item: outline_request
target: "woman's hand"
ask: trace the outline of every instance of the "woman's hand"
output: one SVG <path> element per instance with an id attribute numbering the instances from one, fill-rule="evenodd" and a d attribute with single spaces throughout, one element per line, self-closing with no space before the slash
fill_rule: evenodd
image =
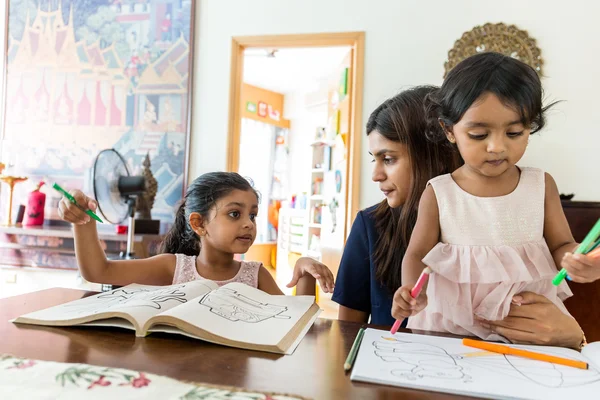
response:
<path id="1" fill-rule="evenodd" d="M 86 196 L 85 194 L 78 190 L 75 190 L 70 193 L 75 199 L 80 208 L 64 197 L 60 200 L 58 208 L 58 213 L 61 218 L 76 225 L 82 225 L 92 221 L 91 217 L 84 212 L 81 208 L 85 210 L 89 209 L 95 211 L 97 207 L 96 201 Z"/>
<path id="2" fill-rule="evenodd" d="M 478 320 L 481 325 L 505 337 L 513 343 L 520 344 L 550 345 L 573 348 L 579 350 L 583 339 L 583 331 L 575 319 L 565 314 L 553 303 L 545 297 L 531 292 L 523 292 L 513 297 L 510 311 L 506 318 L 496 321 Z"/>
<path id="3" fill-rule="evenodd" d="M 299 280 L 304 276 L 311 276 L 316 280 L 318 280 L 321 288 L 325 293 L 332 293 L 334 289 L 334 279 L 333 275 L 327 266 L 309 257 L 301 257 L 296 261 L 292 279 L 286 286 L 289 288 L 296 286 Z"/>
<path id="4" fill-rule="evenodd" d="M 565 254 L 561 262 L 561 267 L 566 269 L 568 273 L 568 278 L 574 282 L 587 283 L 600 279 L 600 257 L 592 257 L 581 254 L 565 253 Z"/>

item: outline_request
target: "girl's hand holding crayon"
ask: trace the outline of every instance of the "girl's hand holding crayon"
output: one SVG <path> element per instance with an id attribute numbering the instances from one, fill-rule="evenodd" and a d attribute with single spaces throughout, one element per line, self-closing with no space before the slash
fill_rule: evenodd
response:
<path id="1" fill-rule="evenodd" d="M 321 288 L 326 293 L 333 293 L 334 287 L 334 279 L 333 275 L 327 266 L 309 257 L 302 257 L 297 260 L 294 270 L 292 280 L 286 285 L 288 288 L 296 286 L 299 280 L 304 276 L 309 275 L 318 280 Z"/>
<path id="2" fill-rule="evenodd" d="M 73 204 L 70 200 L 65 197 L 61 198 L 58 209 L 59 216 L 66 221 L 78 225 L 85 225 L 93 219 L 84 211 L 89 210 L 96 211 L 97 207 L 96 201 L 89 197 L 79 190 L 72 190 L 70 193 L 76 201 L 77 205 Z"/>
<path id="3" fill-rule="evenodd" d="M 587 254 L 581 254 L 565 253 L 565 254 L 561 262 L 561 267 L 567 271 L 569 280 L 580 283 L 588 283 L 600 279 L 600 248 L 599 248 Z"/>
<path id="4" fill-rule="evenodd" d="M 426 292 L 426 290 L 421 290 L 420 294 L 415 299 L 411 295 L 412 286 L 408 286 L 404 285 L 396 291 L 393 298 L 392 311 L 392 315 L 395 319 L 399 320 L 416 315 L 426 307 L 428 302 Z"/>

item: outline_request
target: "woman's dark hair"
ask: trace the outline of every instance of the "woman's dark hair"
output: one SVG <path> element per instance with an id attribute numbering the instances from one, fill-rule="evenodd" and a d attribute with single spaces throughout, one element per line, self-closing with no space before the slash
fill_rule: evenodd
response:
<path id="1" fill-rule="evenodd" d="M 250 182 L 237 173 L 231 172 L 210 172 L 202 175 L 194 180 L 188 187 L 184 198 L 177 211 L 174 224 L 166 236 L 162 244 L 161 252 L 166 253 L 192 255 L 198 256 L 200 252 L 200 240 L 189 224 L 189 215 L 194 212 L 199 213 L 203 218 L 208 219 L 210 210 L 214 207 L 217 201 L 235 190 L 253 191 L 259 199 L 258 194 Z"/>
<path id="2" fill-rule="evenodd" d="M 427 95 L 439 88 L 431 86 L 419 86 L 404 91 L 387 100 L 373 111 L 366 125 L 367 136 L 376 131 L 388 140 L 401 143 L 406 145 L 412 171 L 412 177 L 408 196 L 403 206 L 398 208 L 391 208 L 385 199 L 378 205 L 374 212 L 375 226 L 380 235 L 373 254 L 376 271 L 376 279 L 393 293 L 401 284 L 401 267 L 404 250 L 408 245 L 416 220 L 419 201 L 428 181 L 438 175 L 451 172 L 460 166 L 460 156 L 452 147 L 428 141 L 425 134 L 428 126 L 425 112 L 424 101 Z"/>
<path id="3" fill-rule="evenodd" d="M 431 128 L 428 132 L 428 137 L 435 141 L 446 141 L 445 132 L 439 128 L 439 121 L 443 122 L 447 129 L 451 129 L 463 116 L 468 109 L 485 93 L 491 93 L 495 95 L 506 105 L 513 108 L 519 113 L 521 122 L 531 128 L 531 134 L 541 130 L 545 124 L 544 112 L 554 104 L 543 107 L 542 102 L 543 93 L 540 78 L 534 69 L 528 65 L 516 59 L 499 53 L 486 52 L 474 55 L 462 61 L 449 72 L 440 89 L 430 94 L 427 100 L 428 115 Z"/>

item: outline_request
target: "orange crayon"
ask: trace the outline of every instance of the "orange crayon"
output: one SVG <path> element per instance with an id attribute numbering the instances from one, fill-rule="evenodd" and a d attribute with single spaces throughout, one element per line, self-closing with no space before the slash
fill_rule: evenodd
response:
<path id="1" fill-rule="evenodd" d="M 588 364 L 582 361 L 569 359 L 556 356 L 553 356 L 526 350 L 514 348 L 509 346 L 465 338 L 464 338 L 462 343 L 466 346 L 484 350 L 496 353 L 511 355 L 542 361 L 583 369 L 588 369 Z"/>

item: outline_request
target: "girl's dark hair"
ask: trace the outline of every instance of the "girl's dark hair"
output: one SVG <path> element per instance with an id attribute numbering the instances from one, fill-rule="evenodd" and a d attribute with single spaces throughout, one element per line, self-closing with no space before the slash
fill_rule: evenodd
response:
<path id="1" fill-rule="evenodd" d="M 428 180 L 438 175 L 451 172 L 460 166 L 460 158 L 457 151 L 448 146 L 428 141 L 425 134 L 428 126 L 425 111 L 424 102 L 427 95 L 438 89 L 433 86 L 419 86 L 404 91 L 386 101 L 373 111 L 366 125 L 367 135 L 376 131 L 388 140 L 406 144 L 412 170 L 412 177 L 408 196 L 403 206 L 398 208 L 391 208 L 385 199 L 378 205 L 373 214 L 379 238 L 375 246 L 374 259 L 377 280 L 393 293 L 401 284 L 401 267 L 404 250 L 408 245 L 416 220 L 419 201 Z"/>
<path id="2" fill-rule="evenodd" d="M 447 129 L 451 129 L 463 116 L 468 109 L 485 93 L 491 93 L 495 95 L 506 105 L 513 108 L 519 113 L 521 122 L 531 128 L 531 134 L 541 130 L 545 124 L 544 112 L 555 103 L 543 107 L 542 102 L 543 92 L 539 76 L 532 67 L 516 59 L 499 53 L 487 52 L 474 55 L 462 61 L 449 72 L 440 89 L 430 94 L 427 100 L 428 115 L 431 129 L 428 130 L 428 137 L 435 141 L 446 141 L 445 132 L 439 128 L 439 121 L 443 122 Z"/>
<path id="3" fill-rule="evenodd" d="M 174 224 L 162 242 L 161 253 L 183 254 L 191 256 L 200 254 L 200 240 L 189 224 L 189 215 L 194 212 L 199 213 L 203 218 L 208 219 L 210 210 L 214 207 L 217 201 L 235 190 L 253 191 L 259 199 L 258 194 L 250 182 L 237 173 L 231 172 L 210 172 L 202 175 L 194 180 L 188 187 L 184 198 L 177 211 Z"/>

